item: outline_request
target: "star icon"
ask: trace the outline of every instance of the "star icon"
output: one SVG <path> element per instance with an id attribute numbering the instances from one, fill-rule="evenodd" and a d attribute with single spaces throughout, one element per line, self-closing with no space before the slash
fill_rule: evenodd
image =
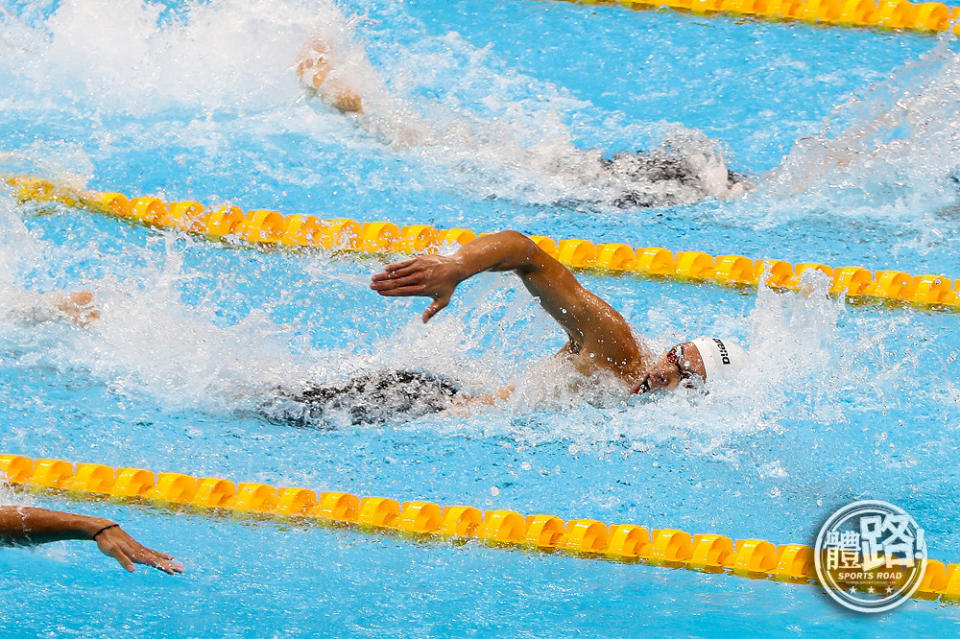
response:
<path id="1" fill-rule="evenodd" d="M 857 591 L 856 587 L 855 586 L 851 586 L 851 587 L 849 590 L 850 593 L 856 593 Z"/>
<path id="2" fill-rule="evenodd" d="M 868 588 L 867 592 L 871 594 L 875 593 L 875 590 L 872 586 Z"/>
<path id="3" fill-rule="evenodd" d="M 886 591 L 889 595 L 889 593 L 893 593 L 894 589 L 892 587 L 888 586 L 886 589 Z"/>

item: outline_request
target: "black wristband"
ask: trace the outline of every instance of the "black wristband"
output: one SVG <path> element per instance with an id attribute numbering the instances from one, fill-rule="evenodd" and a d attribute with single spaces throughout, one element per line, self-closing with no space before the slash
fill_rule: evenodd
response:
<path id="1" fill-rule="evenodd" d="M 107 530 L 121 526 L 117 523 L 113 523 L 102 528 L 92 536 L 92 540 L 96 540 L 99 535 Z"/>

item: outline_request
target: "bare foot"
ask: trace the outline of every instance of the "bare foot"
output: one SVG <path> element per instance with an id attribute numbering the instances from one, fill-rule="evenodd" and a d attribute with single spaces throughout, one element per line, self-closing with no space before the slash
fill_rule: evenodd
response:
<path id="1" fill-rule="evenodd" d="M 88 291 L 76 291 L 68 294 L 56 294 L 52 296 L 50 301 L 55 308 L 67 316 L 76 325 L 83 327 L 99 319 L 100 313 L 93 303 L 93 294 Z"/>

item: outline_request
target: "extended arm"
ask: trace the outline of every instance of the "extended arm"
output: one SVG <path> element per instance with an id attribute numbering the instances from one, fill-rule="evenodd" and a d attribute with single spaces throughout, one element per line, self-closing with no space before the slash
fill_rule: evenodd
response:
<path id="1" fill-rule="evenodd" d="M 69 293 L 40 294 L 27 291 L 8 284 L 2 292 L 3 303 L 0 310 L 13 320 L 25 324 L 31 325 L 54 321 L 68 320 L 81 327 L 86 326 L 99 319 L 100 313 L 94 303 L 92 294 L 88 291 L 77 291 Z"/>
<path id="2" fill-rule="evenodd" d="M 424 323 L 448 304 L 457 284 L 483 271 L 514 271 L 547 312 L 563 327 L 570 340 L 567 350 L 573 353 L 585 353 L 596 358 L 597 364 L 623 372 L 639 359 L 640 352 L 627 323 L 617 311 L 597 296 L 584 289 L 569 270 L 520 233 L 508 231 L 482 237 L 464 246 L 452 257 L 426 255 L 388 265 L 384 272 L 372 276 L 371 288 L 386 296 L 425 296 L 434 300 L 423 313 Z"/>
<path id="3" fill-rule="evenodd" d="M 93 540 L 95 535 L 98 546 L 103 553 L 114 558 L 128 571 L 134 571 L 134 563 L 149 565 L 169 574 L 184 572 L 182 566 L 172 561 L 173 556 L 144 547 L 111 521 L 104 519 L 56 511 L 26 507 L 0 507 L 0 545 L 32 545 L 64 540 Z"/>

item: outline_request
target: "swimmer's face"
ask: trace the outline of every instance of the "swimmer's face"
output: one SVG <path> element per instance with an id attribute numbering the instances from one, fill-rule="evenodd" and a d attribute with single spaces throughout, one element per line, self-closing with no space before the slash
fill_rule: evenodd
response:
<path id="1" fill-rule="evenodd" d="M 651 367 L 647 369 L 645 377 L 633 389 L 634 393 L 661 392 L 677 389 L 681 384 L 687 387 L 694 387 L 698 381 L 705 380 L 705 371 L 699 351 L 690 341 L 674 346 L 661 356 Z"/>

